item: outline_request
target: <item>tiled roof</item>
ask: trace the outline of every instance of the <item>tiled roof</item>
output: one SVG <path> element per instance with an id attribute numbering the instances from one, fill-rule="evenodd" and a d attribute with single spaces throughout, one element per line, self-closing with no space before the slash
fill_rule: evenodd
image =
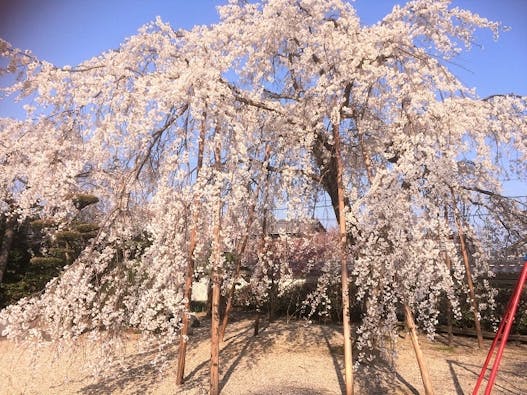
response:
<path id="1" fill-rule="evenodd" d="M 294 235 L 299 235 L 310 234 L 320 232 L 325 232 L 325 229 L 319 221 L 315 219 L 311 220 L 290 220 L 280 219 L 274 221 L 270 223 L 268 231 L 268 235 L 277 235 L 281 234 Z"/>

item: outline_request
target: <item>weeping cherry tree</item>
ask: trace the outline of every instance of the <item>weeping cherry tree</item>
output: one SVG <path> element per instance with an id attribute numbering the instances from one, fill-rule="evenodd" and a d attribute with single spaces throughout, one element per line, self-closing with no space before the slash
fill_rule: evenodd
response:
<path id="1" fill-rule="evenodd" d="M 219 8 L 220 23 L 176 31 L 159 19 L 145 26 L 118 48 L 74 66 L 58 67 L 1 41 L 0 52 L 8 60 L 4 72 L 16 73 L 16 80 L 2 89 L 3 95 L 27 100 L 25 120 L 1 119 L 0 159 L 7 169 L 1 176 L 2 195 L 16 200 L 20 219 L 30 214 L 37 202 L 44 215 L 58 221 L 73 215 L 75 209 L 68 197 L 82 192 L 97 196 L 105 216 L 97 237 L 75 261 L 37 297 L 23 300 L 1 312 L 8 336 L 71 341 L 87 331 L 95 339 L 108 338 L 131 326 L 160 339 L 165 346 L 179 340 L 178 384 L 183 381 L 192 279 L 197 261 L 209 265 L 214 291 L 212 322 L 211 393 L 219 393 L 219 333 L 218 300 L 221 283 L 236 277 L 225 258 L 225 252 L 245 254 L 245 241 L 275 205 L 286 204 L 292 217 L 303 211 L 301 205 L 321 189 L 329 195 L 339 226 L 338 258 L 342 293 L 346 394 L 354 393 L 349 298 L 364 300 L 367 308 L 358 332 L 359 350 L 395 337 L 399 311 L 403 309 L 421 370 L 426 393 L 433 392 L 415 332 L 416 323 L 433 335 L 437 321 L 439 297 L 446 294 L 456 311 L 455 285 L 466 271 L 452 235 L 456 225 L 444 213 L 454 194 L 457 203 L 494 212 L 500 203 L 495 219 L 511 229 L 525 229 L 520 208 L 515 200 L 502 198 L 500 178 L 505 174 L 526 179 L 527 133 L 525 96 L 498 95 L 482 99 L 455 77 L 447 62 L 471 46 L 476 28 L 490 29 L 497 36 L 501 26 L 471 12 L 451 7 L 449 0 L 416 0 L 395 8 L 377 24 L 364 27 L 350 4 L 341 0 L 271 0 L 249 3 L 233 1 Z M 469 178 L 457 164 L 468 156 L 474 164 Z M 489 254 L 482 243 L 476 259 L 484 266 Z M 358 292 L 350 296 L 349 285 L 354 281 Z M 453 276 L 445 263 L 445 255 L 450 257 Z M 511 158 L 505 168 L 501 157 Z"/>

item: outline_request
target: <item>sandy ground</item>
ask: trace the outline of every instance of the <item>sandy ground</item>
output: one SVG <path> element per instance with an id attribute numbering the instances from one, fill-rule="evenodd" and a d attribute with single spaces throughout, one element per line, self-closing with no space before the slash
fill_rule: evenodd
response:
<path id="1" fill-rule="evenodd" d="M 186 372 L 186 383 L 178 388 L 174 383 L 176 348 L 164 352 L 170 363 L 168 370 L 162 371 L 151 364 L 156 355 L 155 351 L 141 352 L 135 347 L 133 338 L 129 340 L 121 363 L 103 364 L 104 373 L 94 378 L 88 365 L 94 362 L 98 348 L 88 344 L 72 353 L 43 347 L 38 352 L 7 340 L 0 340 L 0 394 L 206 394 L 208 390 L 208 358 L 210 354 L 208 339 L 208 327 L 196 328 L 189 345 Z M 302 322 L 276 322 L 265 325 L 258 337 L 253 337 L 252 321 L 243 318 L 229 327 L 221 352 L 220 385 L 224 394 L 340 394 L 343 388 L 342 337 L 338 326 L 306 325 Z M 490 341 L 486 342 L 483 350 L 477 349 L 475 339 L 456 337 L 453 346 L 446 345 L 445 339 L 440 335 L 434 343 L 422 338 L 421 342 L 429 367 L 436 394 L 470 394 L 490 346 Z M 397 346 L 398 356 L 394 372 L 386 362 L 378 361 L 372 363 L 369 370 L 355 372 L 357 394 L 422 394 L 423 389 L 416 361 L 408 338 L 401 337 Z M 527 345 L 508 343 L 493 394 L 527 394 Z"/>

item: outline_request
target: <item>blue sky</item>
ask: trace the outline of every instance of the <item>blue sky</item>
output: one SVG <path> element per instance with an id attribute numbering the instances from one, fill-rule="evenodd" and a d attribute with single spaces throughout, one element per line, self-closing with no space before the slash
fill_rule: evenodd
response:
<path id="1" fill-rule="evenodd" d="M 105 50 L 117 47 L 127 37 L 134 34 L 140 26 L 159 15 L 176 28 L 189 28 L 196 24 L 210 24 L 218 21 L 215 6 L 226 2 L 215 0 L 49 0 L 11 0 L 0 2 L 0 37 L 20 48 L 32 50 L 36 55 L 58 65 L 75 64 L 98 54 Z M 476 88 L 482 97 L 495 93 L 513 92 L 527 96 L 527 24 L 525 20 L 527 13 L 527 0 L 455 0 L 453 4 L 476 12 L 490 19 L 500 21 L 511 27 L 510 31 L 503 33 L 498 42 L 493 42 L 490 32 L 478 32 L 477 40 L 481 47 L 475 46 L 471 52 L 456 59 L 451 68 L 466 85 Z M 356 0 L 354 4 L 364 24 L 374 23 L 391 10 L 395 3 L 404 3 L 404 0 Z"/>
<path id="2" fill-rule="evenodd" d="M 124 39 L 134 34 L 140 26 L 160 16 L 175 28 L 190 28 L 197 24 L 210 24 L 218 21 L 216 6 L 226 2 L 214 0 L 8 0 L 0 2 L 0 37 L 23 49 L 29 49 L 39 57 L 57 65 L 76 64 L 109 49 L 117 48 Z M 476 88 L 481 98 L 496 93 L 515 93 L 527 96 L 527 24 L 525 20 L 527 13 L 527 0 L 454 0 L 453 5 L 469 9 L 489 19 L 500 21 L 512 30 L 503 33 L 497 42 L 493 41 L 491 32 L 478 32 L 477 39 L 478 46 L 474 46 L 470 53 L 461 55 L 450 68 L 467 86 Z M 354 4 L 363 24 L 373 24 L 391 10 L 394 4 L 402 4 L 405 0 L 356 0 Z M 13 116 L 17 112 L 9 102 L 0 102 L 0 116 Z M 507 193 L 525 195 L 524 184 L 515 181 L 507 189 Z"/>

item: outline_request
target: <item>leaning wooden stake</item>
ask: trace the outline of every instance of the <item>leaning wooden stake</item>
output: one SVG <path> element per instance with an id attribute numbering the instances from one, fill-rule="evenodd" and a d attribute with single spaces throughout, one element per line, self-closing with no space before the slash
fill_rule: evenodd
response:
<path id="1" fill-rule="evenodd" d="M 447 295 L 447 319 L 448 341 L 448 345 L 451 346 L 453 342 L 453 322 L 452 315 L 453 317 L 452 305 L 450 300 Z M 447 251 L 444 251 L 444 256 L 449 275 L 451 275 L 452 267 L 452 263 Z M 448 223 L 448 209 L 445 205 L 444 214 L 445 223 Z"/>
<path id="2" fill-rule="evenodd" d="M 190 311 L 192 292 L 192 287 L 194 272 L 194 252 L 197 242 L 197 207 L 195 207 L 195 214 L 192 219 L 192 228 L 190 234 L 189 246 L 187 260 L 187 266 L 185 276 L 184 294 L 185 302 L 185 310 L 182 319 L 182 326 L 180 334 L 180 338 L 178 352 L 178 362 L 176 376 L 176 384 L 181 385 L 184 381 L 186 354 L 189 327 L 190 325 Z M 198 145 L 198 157 L 196 175 L 196 180 L 198 179 L 203 163 L 205 136 L 206 131 L 205 126 L 205 120 L 203 120 L 200 132 L 200 139 Z M 195 205 L 198 205 L 196 198 Z"/>
<path id="3" fill-rule="evenodd" d="M 344 197 L 343 168 L 340 147 L 340 142 L 339 125 L 336 121 L 333 126 L 334 148 L 334 152 L 337 165 L 337 188 L 338 196 L 339 218 L 338 217 L 339 227 L 341 274 L 342 298 L 343 326 L 344 344 L 344 358 L 345 376 L 346 394 L 349 395 L 353 394 L 353 379 L 352 356 L 352 344 L 350 314 L 349 288 L 347 260 L 346 252 L 347 238 Z"/>
<path id="4" fill-rule="evenodd" d="M 213 231 L 212 282 L 213 286 L 211 324 L 211 348 L 210 371 L 210 395 L 215 395 L 219 394 L 219 325 L 220 321 L 219 316 L 219 309 L 221 289 L 220 268 L 220 263 L 222 259 L 222 254 L 220 242 L 220 229 L 222 201 L 218 198 L 215 215 L 215 223 Z M 216 146 L 215 155 L 215 161 L 217 170 L 219 171 L 220 161 L 220 148 Z"/>
<path id="5" fill-rule="evenodd" d="M 426 365 L 425 361 L 418 339 L 415 322 L 414 321 L 412 312 L 408 304 L 404 302 L 404 310 L 406 323 L 416 357 L 419 367 L 425 392 L 426 395 L 433 395 L 434 393 L 428 369 Z"/>
<path id="6" fill-rule="evenodd" d="M 263 252 L 266 245 L 267 223 L 267 210 L 264 208 L 263 212 L 262 229 L 261 237 L 257 249 L 257 256 L 259 257 Z M 260 306 L 257 305 L 256 314 L 254 324 L 254 336 L 257 336 L 259 334 L 260 322 L 261 315 Z"/>
<path id="7" fill-rule="evenodd" d="M 227 299 L 225 310 L 220 327 L 219 332 L 220 341 L 223 342 L 227 325 L 232 307 L 235 292 L 236 288 L 236 284 L 240 275 L 241 269 L 241 265 L 242 257 L 245 251 L 247 244 L 250 230 L 250 226 L 248 224 L 247 228 L 246 233 L 243 238 L 239 249 L 236 253 L 235 260 L 235 272 L 233 280 Z M 251 215 L 249 215 L 249 222 L 252 223 Z M 254 204 L 251 208 L 251 212 L 254 212 Z"/>
<path id="8" fill-rule="evenodd" d="M 266 203 L 268 199 L 268 190 L 266 187 L 263 199 L 262 226 L 260 240 L 257 249 L 257 253 L 258 259 L 263 252 L 266 246 L 267 225 L 267 218 L 268 212 Z M 255 319 L 254 324 L 254 336 L 257 336 L 259 332 L 261 311 L 259 306 L 257 306 Z M 270 176 L 269 172 L 266 175 L 266 181 L 267 179 L 266 186 Z M 266 154 L 267 157 L 267 151 Z"/>
<path id="9" fill-rule="evenodd" d="M 182 318 L 182 324 L 178 352 L 178 361 L 176 377 L 176 384 L 179 385 L 184 382 L 185 362 L 186 358 L 186 352 L 188 337 L 188 332 L 190 324 L 190 303 L 192 295 L 192 282 L 194 270 L 194 262 L 193 255 L 196 244 L 196 233 L 194 229 L 191 232 L 189 247 L 189 252 L 184 289 L 185 305 L 185 311 Z"/>
<path id="10" fill-rule="evenodd" d="M 453 342 L 453 323 L 452 314 L 453 316 L 452 305 L 450 300 L 447 296 L 447 319 L 448 341 L 448 345 L 451 346 Z M 450 258 L 446 252 L 445 253 L 445 260 L 449 273 L 451 272 L 451 262 Z"/>
<path id="11" fill-rule="evenodd" d="M 210 372 L 210 394 L 215 395 L 219 394 L 219 321 L 219 307 L 221 288 L 221 283 L 219 273 L 218 261 L 215 259 L 222 259 L 219 257 L 215 257 L 213 265 L 213 272 L 212 276 L 213 286 L 211 328 L 211 349 Z M 216 237 L 216 233 L 219 233 L 219 225 L 218 228 L 215 232 L 215 239 L 220 237 Z"/>
<path id="12" fill-rule="evenodd" d="M 465 241 L 465 236 L 462 224 L 460 219 L 454 210 L 454 218 L 457 226 L 458 234 L 466 275 L 467 280 L 467 284 L 469 288 L 469 293 L 471 301 L 473 313 L 478 345 L 479 348 L 483 348 L 483 339 L 482 332 L 479 315 L 479 308 L 477 300 L 475 295 L 475 291 L 472 278 L 468 252 Z"/>
<path id="13" fill-rule="evenodd" d="M 416 328 L 412 313 L 408 305 L 406 303 L 404 306 L 407 327 L 411 337 L 413 347 L 420 370 L 421 375 L 426 394 L 433 394 L 433 390 L 431 384 L 430 377 L 417 336 Z M 372 184 L 373 172 L 371 165 L 371 160 L 367 152 L 362 136 L 361 135 L 360 142 L 361 150 L 364 160 L 367 178 L 370 184 Z M 379 293 L 379 286 L 377 285 L 373 291 L 373 292 Z"/>

